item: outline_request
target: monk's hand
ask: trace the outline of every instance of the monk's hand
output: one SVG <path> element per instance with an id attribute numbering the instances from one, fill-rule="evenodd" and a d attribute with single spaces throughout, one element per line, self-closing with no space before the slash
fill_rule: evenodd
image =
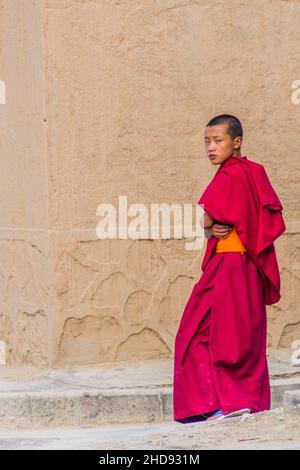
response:
<path id="1" fill-rule="evenodd" d="M 210 230 L 211 235 L 217 238 L 225 238 L 230 235 L 230 234 L 234 227 L 232 227 L 228 225 L 216 223 L 214 223 Z"/>

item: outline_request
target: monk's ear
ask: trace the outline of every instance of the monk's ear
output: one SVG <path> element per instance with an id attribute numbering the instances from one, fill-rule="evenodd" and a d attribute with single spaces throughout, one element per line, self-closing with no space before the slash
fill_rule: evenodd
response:
<path id="1" fill-rule="evenodd" d="M 235 150 L 237 150 L 241 147 L 243 138 L 240 136 L 239 136 L 235 138 L 234 141 L 234 146 Z"/>

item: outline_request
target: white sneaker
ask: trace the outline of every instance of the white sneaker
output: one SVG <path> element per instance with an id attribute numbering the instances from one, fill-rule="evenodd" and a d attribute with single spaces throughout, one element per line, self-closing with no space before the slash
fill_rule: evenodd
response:
<path id="1" fill-rule="evenodd" d="M 250 414 L 251 412 L 252 411 L 248 408 L 244 408 L 244 409 L 237 410 L 224 415 L 224 418 L 227 418 L 241 416 L 245 414 Z"/>

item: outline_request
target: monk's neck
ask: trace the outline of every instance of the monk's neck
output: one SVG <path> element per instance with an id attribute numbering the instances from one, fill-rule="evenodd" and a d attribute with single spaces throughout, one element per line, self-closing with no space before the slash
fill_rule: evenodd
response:
<path id="1" fill-rule="evenodd" d="M 222 163 L 226 162 L 226 161 L 231 159 L 232 157 L 237 158 L 243 158 L 243 157 L 240 151 L 235 151 Z"/>
<path id="2" fill-rule="evenodd" d="M 237 153 L 233 153 L 232 155 L 222 162 L 219 168 L 223 168 L 227 166 L 227 165 L 231 165 L 234 160 L 238 159 L 243 160 L 245 157 L 242 156 L 240 152 L 235 152 Z"/>

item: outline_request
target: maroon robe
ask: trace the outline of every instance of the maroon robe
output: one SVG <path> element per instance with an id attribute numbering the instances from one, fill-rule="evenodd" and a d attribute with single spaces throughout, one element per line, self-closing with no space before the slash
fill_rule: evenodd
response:
<path id="1" fill-rule="evenodd" d="M 266 306 L 280 301 L 280 275 L 275 251 L 274 242 L 286 229 L 282 214 L 282 205 L 272 186 L 262 165 L 243 157 L 232 156 L 222 163 L 198 202 L 218 222 L 234 225 L 247 253 L 231 252 L 215 253 L 215 247 L 218 239 L 212 236 L 208 241 L 204 258 L 201 266 L 203 273 L 193 289 L 182 316 L 175 340 L 174 362 L 173 397 L 174 420 L 182 421 L 221 408 L 225 414 L 244 407 L 250 408 L 254 412 L 270 409 L 270 392 L 269 373 L 266 355 L 267 321 Z"/>

